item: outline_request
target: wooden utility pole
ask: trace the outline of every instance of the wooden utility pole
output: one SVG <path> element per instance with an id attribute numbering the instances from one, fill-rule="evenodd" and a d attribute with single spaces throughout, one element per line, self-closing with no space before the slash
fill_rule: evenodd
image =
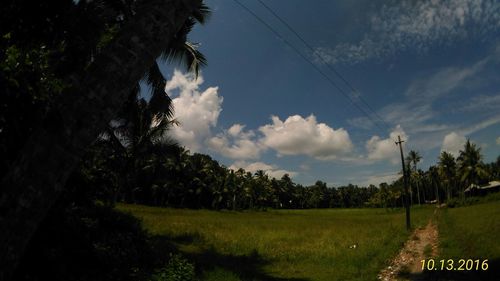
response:
<path id="1" fill-rule="evenodd" d="M 410 215 L 410 209 L 408 199 L 409 194 L 408 190 L 408 186 L 406 169 L 404 161 L 404 156 L 402 146 L 403 141 L 401 139 L 399 135 L 398 136 L 398 140 L 395 145 L 399 145 L 401 157 L 403 172 L 404 191 L 405 201 L 404 199 L 405 204 L 406 220 L 406 226 L 407 230 L 411 230 Z"/>

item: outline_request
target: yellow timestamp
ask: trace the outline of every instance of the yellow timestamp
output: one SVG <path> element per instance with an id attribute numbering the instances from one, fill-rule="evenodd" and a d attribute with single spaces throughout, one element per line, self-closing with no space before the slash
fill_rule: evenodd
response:
<path id="1" fill-rule="evenodd" d="M 472 259 L 461 259 L 457 260 L 451 259 L 441 259 L 437 260 L 431 259 L 423 259 L 421 261 L 422 267 L 422 271 L 426 270 L 431 271 L 443 270 L 452 271 L 473 271 L 473 270 L 477 271 L 481 270 L 484 271 L 488 270 L 488 259 L 483 260 L 479 259 L 474 260 Z"/>

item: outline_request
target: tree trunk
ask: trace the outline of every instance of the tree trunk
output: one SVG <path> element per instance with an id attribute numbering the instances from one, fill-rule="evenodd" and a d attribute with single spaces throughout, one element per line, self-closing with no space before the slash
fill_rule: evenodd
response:
<path id="1" fill-rule="evenodd" d="M 58 110 L 51 113 L 44 123 L 44 127 L 37 129 L 26 142 L 24 148 L 1 182 L 0 209 L 0 281 L 9 280 L 31 237 L 46 214 L 61 193 L 70 174 L 78 163 L 84 150 L 117 114 L 129 92 L 161 53 L 167 47 L 201 0 L 145 0 L 135 16 L 123 29 L 117 37 L 96 59 L 83 75 L 71 75 L 69 80 L 72 87 L 60 98 Z"/>
<path id="2" fill-rule="evenodd" d="M 417 191 L 417 195 L 418 205 L 421 205 L 420 194 L 420 192 L 418 182 L 415 182 L 416 187 Z"/>

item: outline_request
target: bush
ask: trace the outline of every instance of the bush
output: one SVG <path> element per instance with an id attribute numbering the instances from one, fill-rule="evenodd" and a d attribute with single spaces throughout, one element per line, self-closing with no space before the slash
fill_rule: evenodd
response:
<path id="1" fill-rule="evenodd" d="M 468 206 L 479 203 L 480 201 L 480 199 L 476 197 L 470 197 L 465 199 L 455 198 L 450 199 L 447 203 L 447 207 L 452 208 L 459 207 Z"/>
<path id="2" fill-rule="evenodd" d="M 194 265 L 190 263 L 180 255 L 176 254 L 177 255 L 171 255 L 167 266 L 163 268 L 153 275 L 152 279 L 150 281 L 196 281 L 195 274 L 195 270 Z"/>

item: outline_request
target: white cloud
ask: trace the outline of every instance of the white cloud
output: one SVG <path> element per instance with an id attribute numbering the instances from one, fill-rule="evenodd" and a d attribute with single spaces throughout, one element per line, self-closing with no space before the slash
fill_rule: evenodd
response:
<path id="1" fill-rule="evenodd" d="M 253 131 L 243 132 L 245 125 L 235 124 L 226 131 L 210 138 L 207 143 L 208 143 L 209 148 L 228 158 L 237 159 L 255 159 L 259 158 L 260 154 L 265 148 L 255 138 L 255 134 Z"/>
<path id="2" fill-rule="evenodd" d="M 217 87 L 210 87 L 201 91 L 200 87 L 203 82 L 203 76 L 196 78 L 191 74 L 184 74 L 175 69 L 173 77 L 166 84 L 165 91 L 172 99 L 175 111 L 175 117 L 181 124 L 171 129 L 171 136 L 192 151 L 199 152 L 207 148 L 225 157 L 241 160 L 248 159 L 258 159 L 263 151 L 269 148 L 275 149 L 279 155 L 305 155 L 324 160 L 334 159 L 351 151 L 353 146 L 347 131 L 341 128 L 336 130 L 323 123 L 318 123 L 313 115 L 306 118 L 296 115 L 288 117 L 283 123 L 278 117 L 272 116 L 273 124 L 268 124 L 260 127 L 258 136 L 253 130 L 245 130 L 245 124 L 235 124 L 228 129 L 214 135 L 213 130 L 216 126 L 222 107 L 223 98 L 219 96 Z M 279 174 L 281 170 L 270 169 L 268 173 Z"/>
<path id="3" fill-rule="evenodd" d="M 492 0 L 464 0 L 460 1 L 446 0 L 442 1 L 435 0 L 431 1 L 395 1 L 383 6 L 373 15 L 367 15 L 370 19 L 369 23 L 370 27 L 368 32 L 356 43 L 341 43 L 333 48 L 321 47 L 316 50 L 323 58 L 331 63 L 344 62 L 355 63 L 374 58 L 379 58 L 409 49 L 414 49 L 418 52 L 424 52 L 435 45 L 445 44 L 466 38 L 470 40 L 474 38 L 485 40 L 487 34 L 500 29 L 500 2 Z"/>
<path id="4" fill-rule="evenodd" d="M 175 117 L 181 124 L 171 129 L 172 137 L 192 151 L 200 151 L 206 139 L 211 136 L 211 129 L 215 127 L 220 113 L 222 109 L 221 107 L 223 99 L 218 93 L 218 87 L 210 87 L 201 92 L 199 86 L 203 83 L 203 79 L 201 75 L 196 80 L 194 75 L 190 74 L 183 74 L 179 71 L 175 69 L 173 77 L 166 83 L 165 91 L 172 99 L 175 111 Z M 180 90 L 178 96 L 173 92 L 176 90 Z"/>
<path id="5" fill-rule="evenodd" d="M 248 172 L 254 173 L 259 170 L 263 170 L 266 174 L 272 177 L 279 179 L 285 174 L 287 174 L 291 177 L 297 176 L 296 172 L 279 169 L 276 165 L 272 165 L 261 162 L 255 162 L 249 163 L 245 161 L 237 161 L 230 166 L 229 167 L 230 169 L 237 170 L 241 168 Z"/>
<path id="6" fill-rule="evenodd" d="M 432 76 L 421 79 L 414 80 L 407 89 L 405 94 L 422 100 L 426 100 L 430 98 L 434 99 L 443 96 L 443 95 L 451 92 L 464 83 L 469 78 L 473 77 L 483 70 L 485 65 L 489 62 L 492 57 L 488 55 L 487 57 L 468 67 L 448 67 L 441 69 L 432 75 Z"/>
<path id="7" fill-rule="evenodd" d="M 371 175 L 367 177 L 362 181 L 358 183 L 359 186 L 363 186 L 366 187 L 372 184 L 376 186 L 379 186 L 380 184 L 386 182 L 384 183 L 390 184 L 398 179 L 402 176 L 401 174 L 391 173 L 387 173 L 389 174 L 375 175 Z"/>
<path id="8" fill-rule="evenodd" d="M 469 135 L 476 132 L 484 129 L 495 124 L 500 123 L 500 115 L 497 114 L 497 115 L 487 119 L 481 121 L 470 126 L 464 128 L 459 131 L 463 135 Z"/>
<path id="9" fill-rule="evenodd" d="M 275 149 L 279 155 L 307 155 L 320 160 L 329 160 L 334 159 L 351 151 L 353 146 L 347 131 L 342 128 L 336 130 L 323 123 L 318 123 L 314 115 L 304 118 L 298 115 L 288 117 L 283 123 L 277 116 L 271 116 L 272 124 L 268 124 L 259 128 L 259 130 L 263 135 L 261 142 L 268 147 Z"/>
<path id="10" fill-rule="evenodd" d="M 389 138 L 383 139 L 378 136 L 374 136 L 366 142 L 366 149 L 368 153 L 367 159 L 372 160 L 389 160 L 391 163 L 396 164 L 400 162 L 400 153 L 398 148 L 394 142 L 398 140 L 398 136 L 407 143 L 408 137 L 402 128 L 398 125 L 390 134 Z"/>
<path id="11" fill-rule="evenodd" d="M 444 137 L 442 145 L 441 151 L 445 151 L 450 153 L 456 157 L 459 155 L 459 150 L 463 149 L 465 142 L 466 144 L 466 140 L 465 136 L 457 134 L 458 133 L 452 132 L 451 132 Z"/>
<path id="12" fill-rule="evenodd" d="M 465 102 L 464 103 L 460 109 L 460 111 L 467 112 L 472 112 L 488 110 L 497 110 L 500 106 L 500 92 L 499 94 L 493 95 L 483 95 L 475 96 Z"/>

